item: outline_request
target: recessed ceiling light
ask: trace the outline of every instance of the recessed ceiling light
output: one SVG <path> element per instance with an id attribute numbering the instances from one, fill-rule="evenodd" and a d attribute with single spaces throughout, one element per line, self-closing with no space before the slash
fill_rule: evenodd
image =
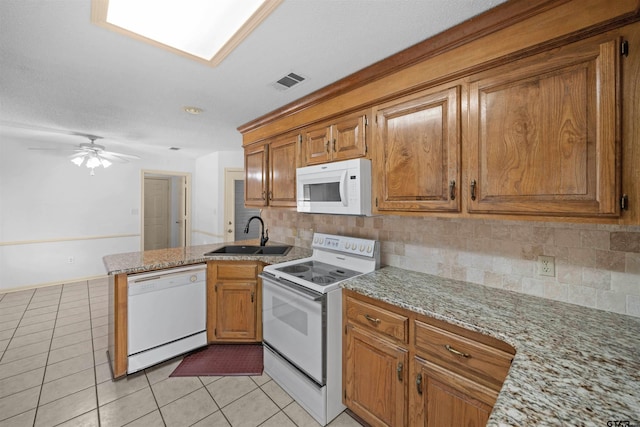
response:
<path id="1" fill-rule="evenodd" d="M 201 114 L 204 111 L 201 108 L 192 106 L 186 106 L 182 109 L 184 109 L 184 111 L 190 114 L 197 115 Z"/>
<path id="2" fill-rule="evenodd" d="M 283 0 L 101 0 L 92 0 L 92 22 L 115 31 L 137 38 L 213 65 L 217 65 L 277 7 Z"/>
<path id="3" fill-rule="evenodd" d="M 178 151 L 182 148 L 178 147 L 170 147 L 169 150 L 176 151 Z"/>

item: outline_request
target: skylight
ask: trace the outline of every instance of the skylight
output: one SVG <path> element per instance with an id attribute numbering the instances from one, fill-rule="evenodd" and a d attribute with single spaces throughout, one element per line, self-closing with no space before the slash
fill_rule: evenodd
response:
<path id="1" fill-rule="evenodd" d="M 108 28 L 170 48 L 215 65 L 227 55 L 274 9 L 280 4 L 282 0 L 105 0 L 92 0 L 92 21 Z"/>

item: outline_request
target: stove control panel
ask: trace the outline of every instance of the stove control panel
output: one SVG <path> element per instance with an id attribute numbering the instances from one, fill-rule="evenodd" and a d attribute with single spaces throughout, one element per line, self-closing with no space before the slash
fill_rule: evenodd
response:
<path id="1" fill-rule="evenodd" d="M 343 236 L 330 235 L 321 233 L 314 233 L 312 245 L 313 248 L 322 249 L 328 249 L 362 256 L 375 257 L 379 243 L 374 240 Z"/>

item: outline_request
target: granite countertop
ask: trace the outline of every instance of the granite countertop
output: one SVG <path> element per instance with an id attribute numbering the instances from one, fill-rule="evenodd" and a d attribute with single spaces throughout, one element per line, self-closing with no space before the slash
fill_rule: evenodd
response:
<path id="1" fill-rule="evenodd" d="M 516 354 L 487 426 L 543 426 L 574 425 L 579 426 L 640 425 L 640 319 L 527 295 L 390 267 L 386 267 L 375 272 L 344 281 L 344 288 L 422 314 L 500 339 L 516 348 Z M 615 420 L 628 422 L 620 424 L 607 423 Z"/>
<path id="2" fill-rule="evenodd" d="M 239 242 L 229 242 L 214 244 L 136 252 L 125 253 L 103 256 L 103 262 L 109 275 L 113 275 L 122 273 L 131 274 L 201 263 L 213 260 L 220 261 L 258 261 L 270 264 L 284 262 L 308 257 L 312 255 L 312 250 L 300 247 L 292 246 L 291 250 L 285 255 L 227 255 L 205 256 L 206 253 L 227 245 L 255 245 L 255 241 L 243 241 Z M 285 245 L 277 242 L 271 243 L 266 246 Z"/>

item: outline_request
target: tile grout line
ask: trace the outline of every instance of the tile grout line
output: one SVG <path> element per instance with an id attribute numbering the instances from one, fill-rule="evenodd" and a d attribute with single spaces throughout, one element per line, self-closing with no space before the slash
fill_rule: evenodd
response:
<path id="1" fill-rule="evenodd" d="M 53 343 L 53 332 L 49 343 L 49 347 L 46 358 L 45 363 L 45 368 L 41 382 L 37 401 L 34 415 L 33 420 L 33 426 L 35 427 L 39 409 L 40 407 L 40 400 L 42 396 L 42 391 L 44 386 L 44 382 L 46 375 L 48 367 L 48 363 L 50 355 L 52 343 Z M 60 290 L 60 294 L 59 294 L 57 307 L 56 314 L 54 322 L 54 327 L 53 331 L 55 331 L 55 327 L 57 322 L 60 303 L 64 288 L 64 284 Z"/>

